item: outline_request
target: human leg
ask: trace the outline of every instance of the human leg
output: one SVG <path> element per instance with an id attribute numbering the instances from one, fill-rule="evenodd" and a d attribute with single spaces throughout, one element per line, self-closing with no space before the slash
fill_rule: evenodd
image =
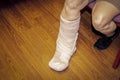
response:
<path id="1" fill-rule="evenodd" d="M 79 26 L 80 18 L 80 10 L 85 7 L 88 3 L 88 0 L 66 0 L 65 3 L 64 7 L 60 16 L 60 27 L 56 45 L 56 49 L 55 53 L 53 57 L 50 61 L 49 64 L 50 68 L 51 68 L 57 71 L 62 71 L 68 67 L 69 63 L 69 61 L 74 52 L 75 52 L 76 48 L 76 42 L 78 35 Z"/>
<path id="2" fill-rule="evenodd" d="M 117 36 L 118 36 L 119 32 L 118 27 L 116 31 L 116 25 L 112 20 L 120 11 L 113 5 L 112 4 L 105 1 L 100 1 L 96 2 L 96 3 L 93 9 L 92 14 L 92 22 L 95 29 L 100 32 L 106 35 L 106 37 L 103 37 L 99 39 L 98 40 L 95 44 L 94 46 L 98 49 L 103 50 L 101 49 L 106 49 Z"/>

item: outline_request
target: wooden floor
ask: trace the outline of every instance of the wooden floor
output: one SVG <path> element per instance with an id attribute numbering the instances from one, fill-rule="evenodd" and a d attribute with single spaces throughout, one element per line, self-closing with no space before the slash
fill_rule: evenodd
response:
<path id="1" fill-rule="evenodd" d="M 86 12 L 82 14 L 82 17 L 80 26 L 78 42 L 77 49 L 76 53 L 73 56 L 70 62 L 68 69 L 62 72 L 56 72 L 52 70 L 48 67 L 48 63 L 54 53 L 56 40 L 58 32 L 59 26 L 59 17 L 61 10 L 63 6 L 64 0 L 11 0 L 10 2 L 6 0 L 0 0 L 0 53 L 0 80 L 117 80 L 120 76 L 120 67 L 116 70 L 112 69 L 112 64 L 119 48 L 120 48 L 120 43 L 119 39 L 120 37 L 117 38 L 108 49 L 101 51 L 94 49 L 93 46 L 94 42 L 98 39 L 98 36 L 94 34 L 91 30 L 90 23 L 91 16 Z"/>

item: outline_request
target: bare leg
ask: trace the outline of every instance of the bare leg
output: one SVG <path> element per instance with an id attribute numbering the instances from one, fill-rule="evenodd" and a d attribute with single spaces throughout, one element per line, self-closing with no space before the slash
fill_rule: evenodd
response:
<path id="1" fill-rule="evenodd" d="M 62 71 L 68 67 L 69 63 L 69 61 L 74 52 L 75 52 L 76 48 L 76 41 L 78 36 L 78 32 L 80 19 L 80 10 L 85 7 L 88 3 L 88 0 L 66 0 L 65 3 L 64 7 L 60 16 L 60 26 L 57 42 L 56 49 L 55 53 L 53 57 L 49 63 L 50 68 L 51 68 L 57 71 Z"/>
<path id="2" fill-rule="evenodd" d="M 106 49 L 112 42 L 114 37 L 110 37 L 113 36 L 115 34 L 116 26 L 116 24 L 112 21 L 113 17 L 115 17 L 119 12 L 119 10 L 113 5 L 112 4 L 105 1 L 100 1 L 96 2 L 96 3 L 93 9 L 92 14 L 92 22 L 95 29 L 100 32 L 106 35 L 108 37 L 104 37 L 99 39 L 98 40 L 95 44 L 95 46 L 94 44 L 95 48 L 102 50 L 102 49 Z"/>
<path id="3" fill-rule="evenodd" d="M 80 10 L 81 10 L 88 4 L 88 0 L 66 0 L 65 3 L 64 7 L 61 14 L 66 20 L 74 20 L 80 17 Z"/>
<path id="4" fill-rule="evenodd" d="M 114 34 L 114 30 L 116 29 L 116 24 L 112 21 L 113 17 L 115 17 L 119 12 L 119 11 L 116 7 L 109 3 L 105 1 L 101 1 L 97 2 L 93 9 L 92 14 L 92 21 L 94 28 L 98 31 L 99 31 L 107 36 L 110 36 Z"/>

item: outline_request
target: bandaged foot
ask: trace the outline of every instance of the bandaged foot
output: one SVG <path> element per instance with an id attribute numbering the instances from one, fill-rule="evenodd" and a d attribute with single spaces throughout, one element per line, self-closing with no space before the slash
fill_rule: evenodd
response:
<path id="1" fill-rule="evenodd" d="M 50 68 L 52 68 L 52 69 L 57 71 L 61 71 L 65 70 L 68 66 L 69 65 L 69 61 L 71 57 L 76 50 L 76 41 L 78 37 L 78 33 L 79 27 L 80 18 L 79 18 L 75 20 L 71 21 L 64 19 L 61 15 L 60 20 L 60 27 L 58 37 L 56 43 L 56 49 L 55 53 L 53 57 L 49 63 Z"/>

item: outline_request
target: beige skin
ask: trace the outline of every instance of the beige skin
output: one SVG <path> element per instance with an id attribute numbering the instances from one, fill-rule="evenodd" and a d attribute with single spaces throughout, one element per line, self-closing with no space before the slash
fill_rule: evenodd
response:
<path id="1" fill-rule="evenodd" d="M 92 11 L 92 23 L 95 29 L 100 32 L 106 35 L 107 36 L 111 36 L 113 35 L 116 28 L 116 24 L 112 21 L 113 17 L 114 17 L 119 13 L 120 13 L 118 9 L 113 5 L 112 4 L 105 1 L 97 1 Z M 80 17 L 81 16 L 80 11 L 88 4 L 88 0 L 66 0 L 65 3 L 64 7 L 61 14 L 65 19 L 70 20 L 74 20 Z"/>

